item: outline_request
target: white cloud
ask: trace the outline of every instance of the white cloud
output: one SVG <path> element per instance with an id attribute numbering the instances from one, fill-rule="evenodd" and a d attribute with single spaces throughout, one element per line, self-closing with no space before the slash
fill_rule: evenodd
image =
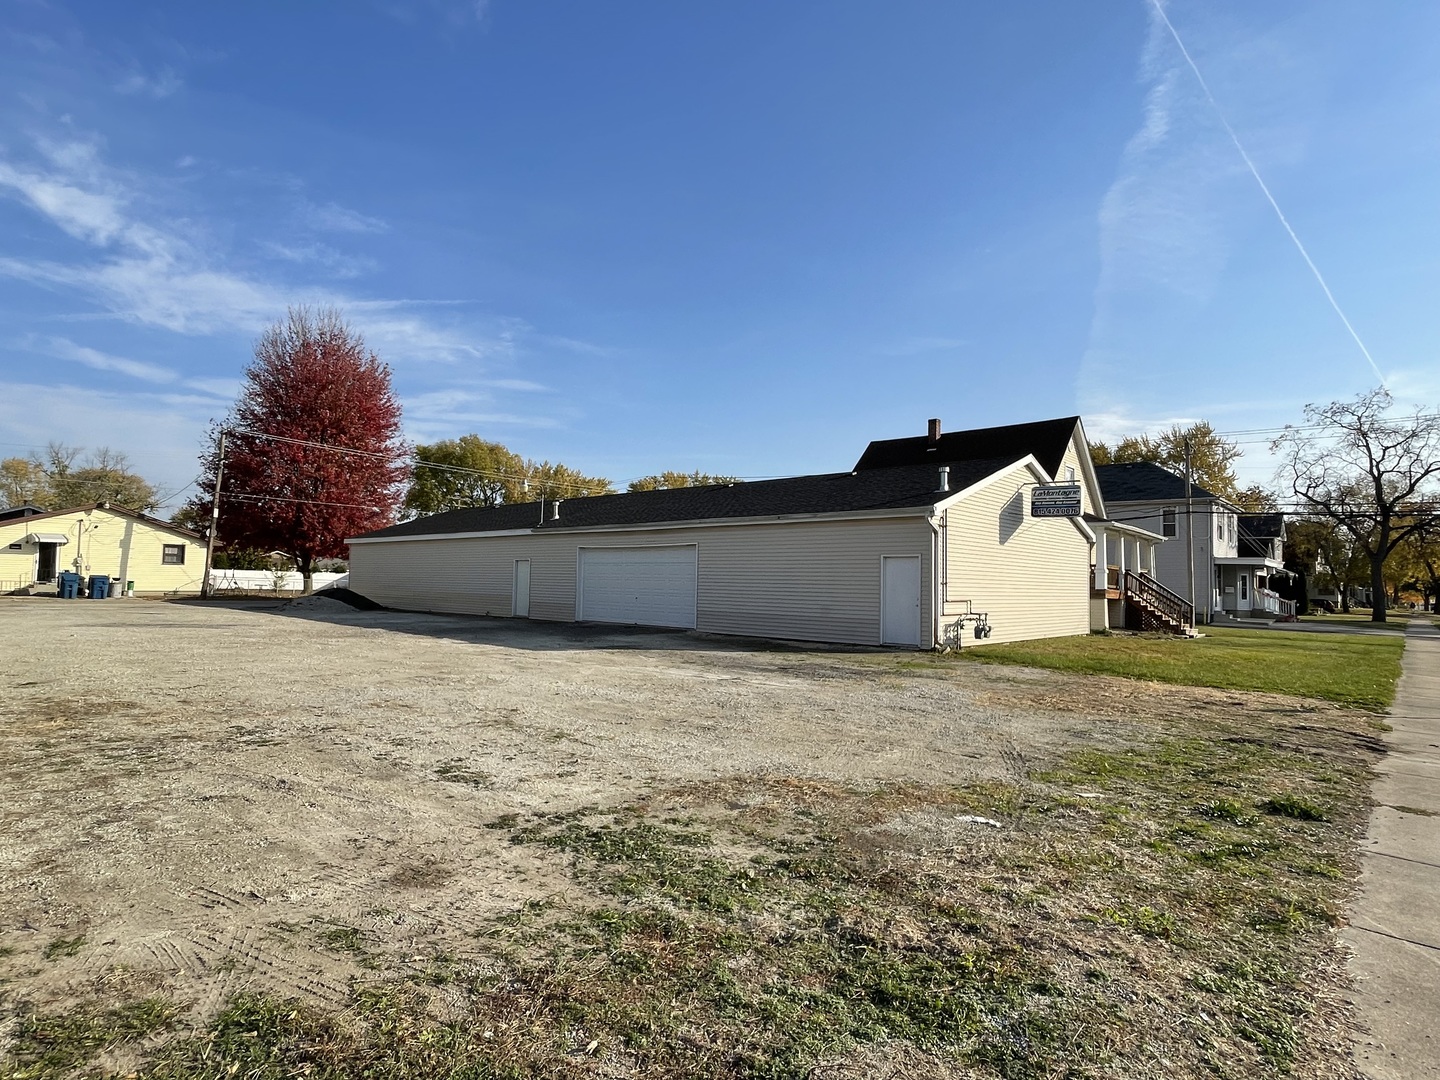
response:
<path id="1" fill-rule="evenodd" d="M 95 244 L 108 245 L 118 237 L 127 225 L 118 198 L 107 192 L 88 191 L 59 179 L 16 168 L 5 162 L 0 162 L 0 187 L 27 203 L 72 237 Z"/>
<path id="2" fill-rule="evenodd" d="M 209 378 L 185 379 L 184 386 L 221 398 L 231 400 L 237 399 L 243 385 L 241 379 Z"/>
<path id="3" fill-rule="evenodd" d="M 25 443 L 40 449 L 52 440 L 83 447 L 109 446 L 125 450 L 139 472 L 166 491 L 173 491 L 191 483 L 197 472 L 196 458 L 208 420 L 215 412 L 213 399 L 187 398 L 172 395 L 124 394 L 70 384 L 0 383 L 0 430 L 6 431 L 7 441 Z M 136 432 L 144 432 L 143 441 L 137 440 Z"/>
<path id="4" fill-rule="evenodd" d="M 1145 418 L 1126 412 L 1097 412 L 1086 412 L 1083 418 L 1086 434 L 1091 442 L 1114 443 L 1127 437 L 1145 434 L 1153 436 L 1168 430 L 1175 426 L 1188 426 L 1198 421 L 1198 417 L 1183 416 L 1155 417 Z"/>
<path id="5" fill-rule="evenodd" d="M 22 165 L 0 158 L 0 193 L 26 204 L 67 234 L 95 248 L 95 255 L 65 261 L 0 255 L 0 274 L 56 290 L 77 290 L 114 317 L 187 335 L 207 335 L 225 332 L 257 333 L 297 303 L 334 305 L 349 313 L 377 350 L 389 360 L 473 361 L 512 354 L 512 325 L 502 320 L 499 331 L 487 337 L 461 325 L 442 325 L 413 313 L 416 302 L 394 300 L 362 301 L 314 284 L 297 287 L 224 269 L 222 254 L 182 221 L 168 220 L 139 196 L 142 184 L 103 164 L 94 141 L 37 139 L 44 165 Z M 302 264 L 310 255 L 356 273 L 369 266 L 318 244 L 312 250 L 276 244 L 272 254 L 284 249 L 287 261 Z M 384 228 L 383 224 L 330 203 L 322 217 L 351 231 Z"/>
<path id="6" fill-rule="evenodd" d="M 373 258 L 348 255 L 328 245 L 320 243 L 293 244 L 276 241 L 262 241 L 260 246 L 265 253 L 275 258 L 295 264 L 320 266 L 339 278 L 353 278 L 376 271 L 379 265 Z"/>
<path id="7" fill-rule="evenodd" d="M 56 358 L 74 361 L 96 370 L 113 371 L 144 381 L 155 383 L 168 383 L 176 381 L 179 375 L 173 370 L 155 365 L 111 355 L 61 337 L 53 337 L 36 344 L 39 349 Z"/>
<path id="8" fill-rule="evenodd" d="M 310 203 L 305 204 L 305 216 L 307 221 L 313 228 L 329 231 L 351 233 L 378 233 L 387 231 L 390 226 L 384 221 L 338 205 L 334 201 L 323 205 Z"/>
<path id="9" fill-rule="evenodd" d="M 427 441 L 481 428 L 500 426 L 534 428 L 553 428 L 561 426 L 556 418 L 544 415 L 527 415 L 497 409 L 494 395 L 482 389 L 448 388 L 403 397 L 402 402 L 406 427 L 411 437 L 421 441 Z"/>
<path id="10" fill-rule="evenodd" d="M 1235 245 L 1246 227 L 1264 227 L 1265 204 L 1244 162 L 1160 17 L 1151 9 L 1149 33 L 1140 60 L 1140 75 L 1146 87 L 1140 123 L 1122 151 L 1116 176 L 1098 208 L 1100 265 L 1089 337 L 1077 378 L 1077 401 L 1086 416 L 1110 413 L 1152 414 L 1173 409 L 1159 403 L 1208 395 L 1208 366 L 1174 362 L 1162 351 L 1179 328 L 1193 323 L 1216 299 Z M 1196 34 L 1212 43 L 1205 53 L 1214 85 L 1223 87 L 1244 115 L 1243 127 L 1258 157 L 1293 162 L 1302 151 L 1295 117 L 1305 115 L 1304 80 L 1294 69 L 1282 40 L 1236 26 L 1220 27 L 1216 15 Z M 1183 353 L 1186 343 L 1176 338 L 1173 347 Z"/>
<path id="11" fill-rule="evenodd" d="M 167 67 L 152 76 L 138 71 L 130 73 L 119 81 L 114 88 L 119 93 L 129 95 L 143 95 L 158 99 L 169 97 L 183 87 L 183 79 L 172 69 Z"/>
<path id="12" fill-rule="evenodd" d="M 92 327 L 97 320 L 123 320 L 142 328 L 194 337 L 255 335 L 296 303 L 333 305 L 341 309 L 381 357 L 407 374 L 396 379 L 410 435 L 427 440 L 496 427 L 558 427 L 557 419 L 506 407 L 506 396 L 547 390 L 538 380 L 510 376 L 527 344 L 605 355 L 609 349 L 572 339 L 544 337 L 520 319 L 478 315 L 468 302 L 354 297 L 322 284 L 290 284 L 286 277 L 349 258 L 327 244 L 255 238 L 272 259 L 270 273 L 236 269 L 213 237 L 230 235 L 236 222 L 220 221 L 210 230 L 192 202 L 177 210 L 166 198 L 180 195 L 160 178 L 133 175 L 105 163 L 97 140 L 36 138 L 33 154 L 18 157 L 14 148 L 0 147 L 0 198 L 24 207 L 79 244 L 56 243 L 42 256 L 20 253 L 0 234 L 0 275 L 64 295 L 71 310 L 51 317 Z M 0 427 L 7 441 L 29 441 L 40 447 L 53 437 L 84 445 L 112 444 L 131 453 L 147 477 L 166 485 L 188 482 L 207 421 L 223 413 L 241 388 L 234 378 L 191 377 L 186 371 L 121 355 L 121 351 L 37 332 L 21 340 L 22 347 L 99 371 L 113 372 L 149 385 L 129 392 L 65 386 L 0 385 Z M 354 234 L 383 228 L 383 223 L 329 203 L 320 218 Z"/>

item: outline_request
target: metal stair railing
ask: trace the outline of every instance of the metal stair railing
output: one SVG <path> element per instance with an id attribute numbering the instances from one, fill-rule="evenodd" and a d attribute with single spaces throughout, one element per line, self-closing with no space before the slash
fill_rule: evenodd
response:
<path id="1" fill-rule="evenodd" d="M 1125 591 L 1127 596 L 1146 603 L 1158 613 L 1176 623 L 1179 629 L 1194 628 L 1193 605 L 1149 576 L 1136 573 L 1127 569 L 1124 575 Z"/>

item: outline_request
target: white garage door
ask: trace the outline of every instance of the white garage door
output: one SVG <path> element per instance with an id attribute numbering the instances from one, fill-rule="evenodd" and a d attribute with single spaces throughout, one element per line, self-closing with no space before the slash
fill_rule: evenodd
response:
<path id="1" fill-rule="evenodd" d="M 686 628 L 694 628 L 696 624 L 697 551 L 694 545 L 632 548 L 592 548 L 580 550 L 577 620 Z"/>

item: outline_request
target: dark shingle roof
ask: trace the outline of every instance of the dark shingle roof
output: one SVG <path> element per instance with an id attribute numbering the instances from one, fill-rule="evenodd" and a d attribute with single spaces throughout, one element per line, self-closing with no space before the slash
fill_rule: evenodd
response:
<path id="1" fill-rule="evenodd" d="M 1031 453 L 1051 476 L 1055 476 L 1080 421 L 1078 415 L 1045 421 L 943 433 L 935 444 L 925 436 L 872 441 L 855 466 L 856 470 L 893 467 L 906 465 L 954 463 L 985 459 L 1003 459 L 1013 462 Z"/>
<path id="2" fill-rule="evenodd" d="M 737 518 L 852 512 L 929 506 L 949 495 L 938 492 L 938 469 L 930 465 L 848 472 L 762 481 L 563 499 L 559 521 L 546 520 L 541 524 L 539 502 L 455 510 L 413 520 L 365 534 L 362 538 L 536 529 L 584 528 Z M 970 461 L 950 466 L 950 495 L 1014 463 L 1015 458 Z"/>
<path id="3" fill-rule="evenodd" d="M 1151 462 L 1098 465 L 1095 472 L 1106 504 L 1113 502 L 1158 500 L 1182 500 L 1186 497 L 1184 477 Z M 1191 494 L 1194 499 L 1213 500 L 1220 497 L 1196 484 L 1191 484 Z"/>
<path id="4" fill-rule="evenodd" d="M 1237 515 L 1238 526 L 1243 532 L 1257 539 L 1271 539 L 1283 537 L 1284 514 L 1278 513 L 1248 514 Z"/>
<path id="5" fill-rule="evenodd" d="M 1270 548 L 1273 540 L 1282 537 L 1284 518 L 1281 513 L 1241 514 L 1236 517 L 1239 532 L 1237 548 L 1240 556 L 1269 558 L 1272 554 Z"/>

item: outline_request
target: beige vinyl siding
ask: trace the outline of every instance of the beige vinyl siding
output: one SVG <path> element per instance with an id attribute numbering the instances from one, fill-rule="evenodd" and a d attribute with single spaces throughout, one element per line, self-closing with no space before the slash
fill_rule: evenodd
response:
<path id="1" fill-rule="evenodd" d="M 621 530 L 351 544 L 350 587 L 381 604 L 398 609 L 505 616 L 511 615 L 515 559 L 531 560 L 531 618 L 569 621 L 574 619 L 578 548 L 695 544 L 697 551 L 697 629 L 706 632 L 803 640 L 878 644 L 880 637 L 880 558 L 884 555 L 919 555 L 922 560 L 922 619 L 928 647 L 932 620 L 931 569 L 931 530 L 923 516 L 625 531 Z"/>
<path id="2" fill-rule="evenodd" d="M 965 608 L 962 601 L 971 601 L 974 611 L 987 613 L 994 633 L 987 641 L 995 643 L 1036 638 L 1085 634 L 1090 631 L 1091 544 L 1070 518 L 1030 518 L 1027 489 L 1036 482 L 1033 472 L 1021 465 L 950 507 L 944 516 L 948 565 L 943 568 L 946 608 L 942 621 L 948 622 Z M 967 647 L 976 643 L 967 626 L 962 644 Z"/>
<path id="3" fill-rule="evenodd" d="M 37 551 L 33 545 L 25 545 L 20 552 L 8 548 L 31 532 L 65 534 L 70 541 L 57 549 L 57 571 L 74 571 L 77 552 L 82 560 L 82 575 L 106 575 L 119 581 L 135 580 L 137 594 L 199 593 L 204 561 L 204 542 L 132 517 L 107 510 L 95 509 L 58 515 L 22 518 L 0 523 L 0 581 L 33 584 Z M 163 544 L 183 545 L 185 549 L 183 565 L 167 565 L 162 562 Z"/>
<path id="4" fill-rule="evenodd" d="M 1096 514 L 1096 502 L 1090 485 L 1086 479 L 1086 474 L 1081 464 L 1081 448 L 1077 445 L 1079 438 L 1078 434 L 1072 438 L 1060 465 L 1056 480 L 1065 482 L 1067 468 L 1074 469 L 1077 482 L 1082 485 L 1082 509 L 1085 513 Z M 1087 448 L 1084 452 L 1089 453 Z"/>

